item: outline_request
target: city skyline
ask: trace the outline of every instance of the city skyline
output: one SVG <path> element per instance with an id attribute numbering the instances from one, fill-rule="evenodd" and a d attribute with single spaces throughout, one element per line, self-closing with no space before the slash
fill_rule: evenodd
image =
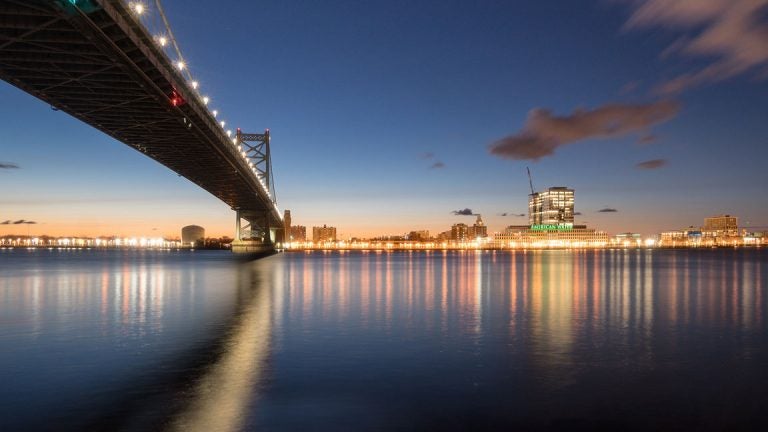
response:
<path id="1" fill-rule="evenodd" d="M 764 141 L 768 135 L 765 69 L 768 65 L 766 49 L 745 50 L 765 26 L 758 10 L 749 10 L 749 2 L 735 2 L 742 18 L 712 2 L 709 8 L 693 5 L 662 13 L 657 0 L 638 6 L 605 3 L 507 6 L 489 3 L 469 8 L 458 3 L 413 5 L 406 3 L 294 7 L 276 2 L 203 9 L 168 0 L 163 3 L 191 70 L 231 124 L 252 130 L 271 129 L 279 208 L 293 210 L 296 225 L 313 226 L 334 225 L 346 236 L 375 236 L 419 229 L 438 232 L 455 223 L 473 221 L 455 213 L 465 208 L 481 214 L 492 232 L 525 222 L 528 187 L 525 166 L 530 166 L 536 191 L 563 184 L 578 191 L 575 222 L 613 233 L 632 231 L 650 234 L 676 229 L 717 214 L 737 214 L 745 226 L 768 226 L 768 203 L 757 198 L 768 179 L 761 163 L 768 154 Z M 0 143 L 1 221 L 31 221 L 35 224 L 0 225 L 0 234 L 177 236 L 182 225 L 202 225 L 214 236 L 233 235 L 234 213 L 213 196 L 143 155 L 2 82 L 0 112 L 5 120 Z M 240 69 L 220 60 L 223 46 L 232 56 L 266 60 L 266 67 Z M 268 16 L 263 35 L 254 41 L 243 23 L 256 12 Z M 726 17 L 737 24 L 720 40 L 713 40 Z"/>

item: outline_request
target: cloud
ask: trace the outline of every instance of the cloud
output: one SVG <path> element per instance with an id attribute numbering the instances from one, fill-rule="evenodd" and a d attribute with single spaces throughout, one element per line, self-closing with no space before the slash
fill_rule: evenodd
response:
<path id="1" fill-rule="evenodd" d="M 618 210 L 614 208 L 604 208 L 599 210 L 596 212 L 605 213 L 614 213 L 618 212 Z"/>
<path id="2" fill-rule="evenodd" d="M 593 110 L 579 109 L 566 116 L 557 116 L 547 109 L 537 108 L 530 111 L 522 130 L 516 134 L 498 140 L 490 146 L 490 153 L 501 158 L 519 160 L 537 160 L 543 157 L 553 155 L 556 149 L 561 146 L 586 139 L 603 139 L 621 136 L 636 132 L 646 132 L 650 126 L 672 119 L 680 110 L 679 103 L 669 100 L 663 100 L 645 104 L 607 104 Z"/>
<path id="3" fill-rule="evenodd" d="M 1 225 L 7 225 L 11 224 L 11 221 L 10 220 L 6 220 L 1 223 L 0 224 Z"/>
<path id="4" fill-rule="evenodd" d="M 21 224 L 37 224 L 37 222 L 36 221 L 32 221 L 21 219 L 20 220 L 12 221 L 14 222 L 7 221 L 5 222 L 10 222 L 8 223 L 16 225 Z"/>
<path id="5" fill-rule="evenodd" d="M 527 215 L 524 213 L 511 213 L 504 212 L 499 215 L 505 217 L 507 216 L 518 217 L 524 217 Z"/>
<path id="6" fill-rule="evenodd" d="M 635 92 L 638 88 L 640 85 L 640 81 L 635 80 L 633 81 L 627 82 L 627 83 L 623 85 L 619 91 L 619 95 L 624 95 Z"/>
<path id="7" fill-rule="evenodd" d="M 465 208 L 461 210 L 455 210 L 451 212 L 454 215 L 467 216 L 471 216 L 475 215 L 472 210 L 468 208 Z"/>
<path id="8" fill-rule="evenodd" d="M 18 169 L 19 167 L 17 164 L 8 162 L 0 162 L 0 169 Z"/>
<path id="9" fill-rule="evenodd" d="M 651 160 L 645 161 L 639 163 L 634 166 L 639 169 L 644 169 L 648 170 L 661 168 L 667 164 L 667 161 L 664 159 L 655 159 Z"/>
<path id="10" fill-rule="evenodd" d="M 573 212 L 574 216 L 579 216 L 583 214 L 580 212 L 574 212 L 574 214 Z"/>
<path id="11" fill-rule="evenodd" d="M 430 167 L 430 169 L 438 169 L 446 167 L 444 163 L 440 161 L 435 161 Z"/>
<path id="12" fill-rule="evenodd" d="M 715 83 L 752 71 L 757 71 L 768 66 L 768 4 L 765 0 L 649 0 L 641 3 L 637 3 L 633 12 L 625 25 L 625 29 L 639 29 L 659 26 L 675 30 L 682 30 L 688 32 L 662 52 L 663 56 L 667 57 L 674 54 L 701 58 L 712 59 L 706 66 L 677 76 L 660 85 L 657 90 L 663 94 L 673 94 L 698 86 Z"/>
<path id="13" fill-rule="evenodd" d="M 656 141 L 657 141 L 657 136 L 651 133 L 650 133 L 643 135 L 637 139 L 638 144 L 645 145 L 650 144 Z"/>

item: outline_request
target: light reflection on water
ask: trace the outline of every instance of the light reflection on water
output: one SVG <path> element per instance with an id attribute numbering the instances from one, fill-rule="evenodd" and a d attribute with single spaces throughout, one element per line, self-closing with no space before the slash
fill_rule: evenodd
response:
<path id="1" fill-rule="evenodd" d="M 768 424 L 761 407 L 768 404 L 767 253 L 747 250 L 610 250 L 604 251 L 440 252 L 291 252 L 248 263 L 236 262 L 229 253 L 0 251 L 0 429 L 52 429 L 137 430 L 156 429 L 233 431 L 238 430 L 646 430 L 650 429 L 759 430 Z"/>

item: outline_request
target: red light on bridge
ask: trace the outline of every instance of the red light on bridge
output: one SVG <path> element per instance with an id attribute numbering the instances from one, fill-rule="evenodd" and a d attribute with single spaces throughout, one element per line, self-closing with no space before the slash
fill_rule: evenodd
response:
<path id="1" fill-rule="evenodd" d="M 175 107 L 181 106 L 185 104 L 186 102 L 182 96 L 174 89 L 171 94 L 170 99 L 171 105 Z"/>

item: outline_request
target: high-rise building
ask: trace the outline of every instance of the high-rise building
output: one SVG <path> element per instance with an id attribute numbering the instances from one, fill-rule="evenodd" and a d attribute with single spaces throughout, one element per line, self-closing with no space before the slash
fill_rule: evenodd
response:
<path id="1" fill-rule="evenodd" d="M 291 214 L 290 210 L 285 210 L 284 213 L 284 228 L 283 232 L 284 234 L 284 241 L 289 242 L 287 241 L 292 241 L 290 240 L 291 232 L 291 225 L 292 223 L 291 218 Z"/>
<path id="2" fill-rule="evenodd" d="M 574 190 L 566 187 L 550 187 L 546 191 L 540 192 L 535 192 L 529 195 L 529 225 L 542 225 L 573 224 L 574 220 Z"/>
<path id="3" fill-rule="evenodd" d="M 479 237 L 483 238 L 487 237 L 487 227 L 484 223 L 482 219 L 481 215 L 478 214 L 475 224 L 468 229 L 468 235 L 470 239 L 475 239 Z"/>
<path id="4" fill-rule="evenodd" d="M 324 225 L 321 227 L 313 226 L 313 241 L 316 242 L 336 241 L 336 227 L 329 227 Z"/>

